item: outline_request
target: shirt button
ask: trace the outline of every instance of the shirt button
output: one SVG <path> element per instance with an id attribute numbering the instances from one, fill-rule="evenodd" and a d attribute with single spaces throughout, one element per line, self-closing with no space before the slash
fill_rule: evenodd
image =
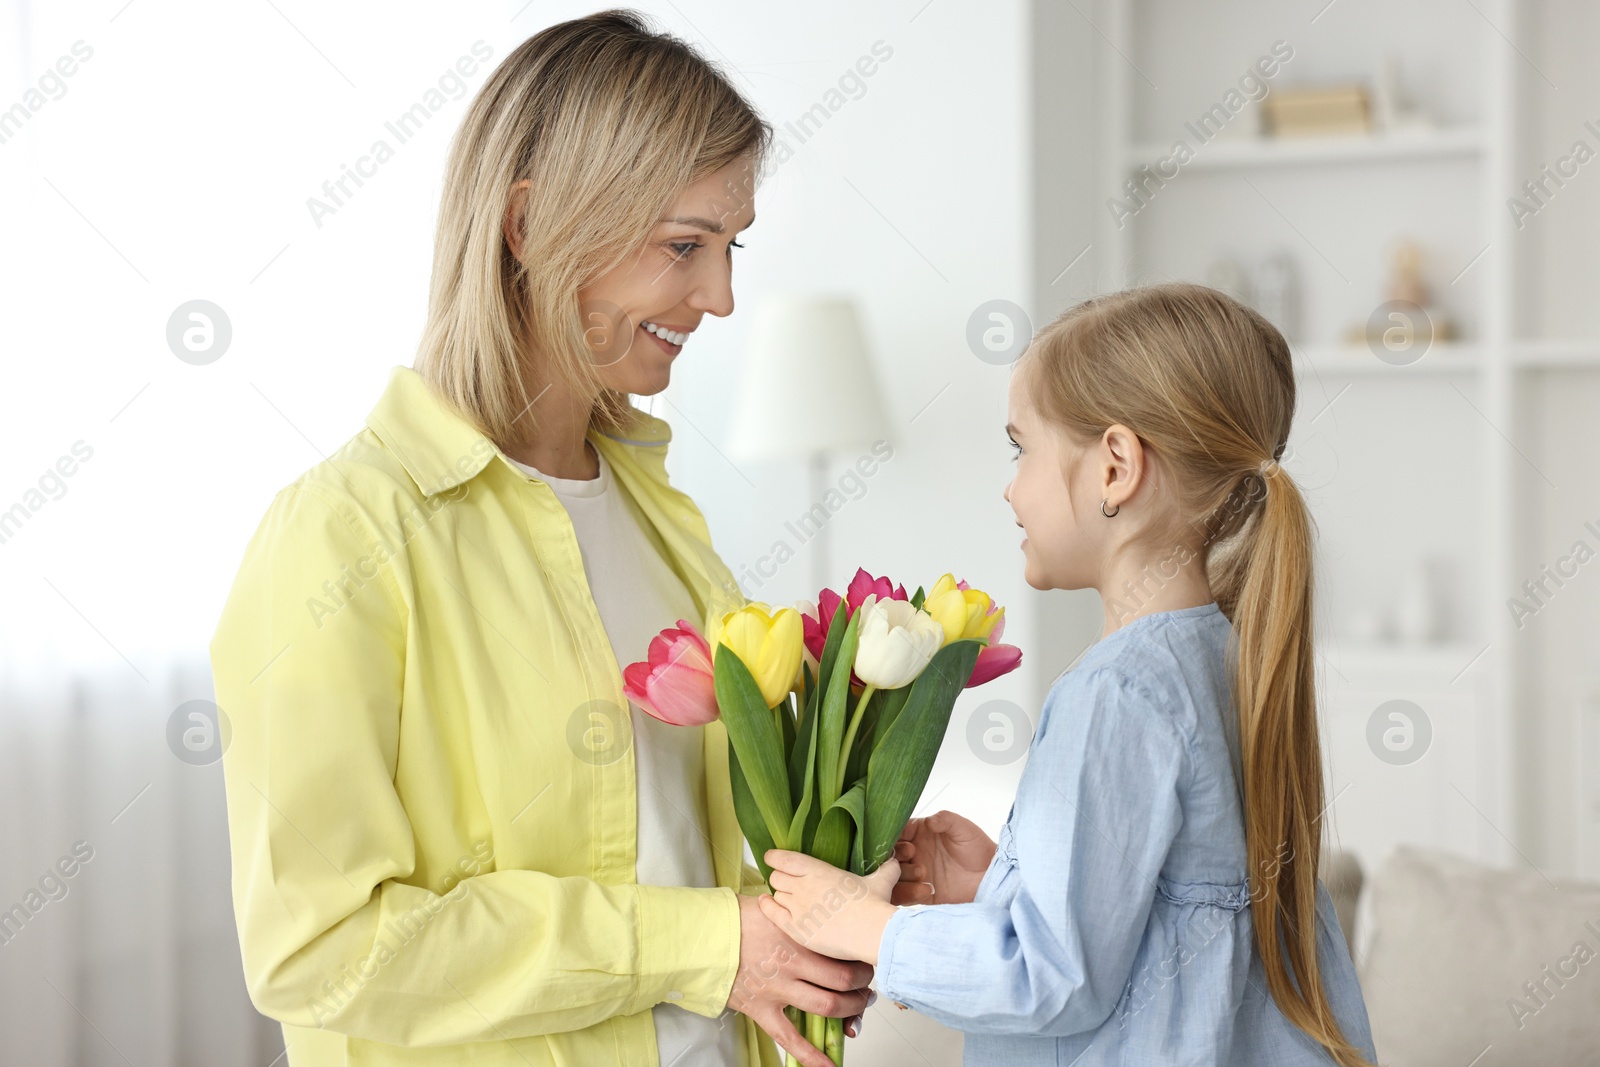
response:
<path id="1" fill-rule="evenodd" d="M 674 990 L 669 992 L 668 997 L 671 1000 L 682 1000 L 683 995 L 680 991 Z"/>

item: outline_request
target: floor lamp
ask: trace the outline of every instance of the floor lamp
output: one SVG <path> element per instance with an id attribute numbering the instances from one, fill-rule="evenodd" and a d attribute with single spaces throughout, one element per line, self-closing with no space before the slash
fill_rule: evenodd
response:
<path id="1" fill-rule="evenodd" d="M 766 299 L 755 313 L 736 398 L 729 448 L 734 463 L 802 459 L 808 462 L 810 502 L 821 505 L 827 490 L 828 463 L 834 452 L 864 447 L 889 436 L 889 422 L 871 363 L 859 312 L 853 299 L 835 296 L 780 295 Z M 822 522 L 813 542 L 811 596 L 829 581 L 830 516 Z"/>

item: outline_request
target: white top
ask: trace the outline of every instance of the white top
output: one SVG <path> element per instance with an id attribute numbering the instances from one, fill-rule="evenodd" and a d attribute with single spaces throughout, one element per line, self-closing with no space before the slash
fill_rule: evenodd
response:
<path id="1" fill-rule="evenodd" d="M 690 593 L 644 533 L 644 518 L 615 484 L 607 461 L 599 454 L 599 476 L 589 480 L 554 478 L 512 459 L 514 466 L 549 485 L 567 512 L 573 526 L 591 592 L 620 670 L 629 663 L 645 660 L 651 638 L 680 619 L 702 624 Z M 630 700 L 638 794 L 636 881 L 640 884 L 703 887 L 715 887 L 704 785 L 703 727 L 674 726 L 653 718 Z M 711 1019 L 664 1001 L 652 1008 L 662 1067 L 743 1067 L 731 1015 Z"/>

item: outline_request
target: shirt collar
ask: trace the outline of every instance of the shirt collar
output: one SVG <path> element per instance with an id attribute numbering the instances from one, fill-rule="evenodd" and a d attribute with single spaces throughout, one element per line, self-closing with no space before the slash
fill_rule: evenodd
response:
<path id="1" fill-rule="evenodd" d="M 425 496 L 444 492 L 475 477 L 501 451 L 491 440 L 434 393 L 423 377 L 413 368 L 401 365 L 393 367 L 388 384 L 365 423 L 394 454 Z M 635 408 L 633 420 L 623 433 L 605 433 L 591 428 L 586 435 L 600 448 L 648 449 L 659 464 L 671 438 L 671 426 L 664 420 Z M 617 445 L 602 445 L 600 438 Z"/>

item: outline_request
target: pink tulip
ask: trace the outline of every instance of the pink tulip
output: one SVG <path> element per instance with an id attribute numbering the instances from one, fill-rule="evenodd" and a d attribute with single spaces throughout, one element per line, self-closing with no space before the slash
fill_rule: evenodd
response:
<path id="1" fill-rule="evenodd" d="M 831 624 L 833 614 L 841 600 L 837 593 L 829 589 L 825 588 L 820 591 L 818 603 L 814 609 L 807 605 L 807 610 L 802 611 L 803 639 L 810 662 L 819 662 L 825 646 L 828 629 Z"/>
<path id="2" fill-rule="evenodd" d="M 965 687 L 969 688 L 984 684 L 1013 670 L 1021 663 L 1022 651 L 1018 646 L 998 644 L 1005 626 L 1005 620 L 1003 616 L 994 626 L 989 637 L 990 644 L 981 649 Z M 996 608 L 992 605 L 988 614 L 993 614 Z M 965 583 L 960 583 L 961 587 L 965 587 Z"/>
<path id="3" fill-rule="evenodd" d="M 666 628 L 650 642 L 647 661 L 630 664 L 623 670 L 625 695 L 653 717 L 673 725 L 688 726 L 702 725 L 719 718 L 719 710 L 715 697 L 713 663 L 708 642 L 688 621 L 680 619 L 676 628 Z"/>

